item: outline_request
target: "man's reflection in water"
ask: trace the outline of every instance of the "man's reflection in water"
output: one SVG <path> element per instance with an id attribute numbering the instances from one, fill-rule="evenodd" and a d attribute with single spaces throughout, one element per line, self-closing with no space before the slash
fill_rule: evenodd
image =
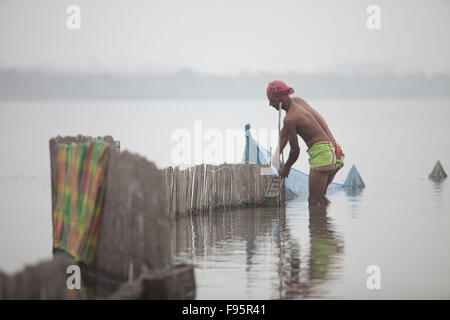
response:
<path id="1" fill-rule="evenodd" d="M 310 280 L 324 280 L 328 279 L 330 268 L 332 264 L 332 260 L 334 256 L 343 251 L 343 246 L 335 235 L 335 234 L 331 227 L 330 219 L 327 215 L 326 208 L 324 207 L 309 208 L 309 221 L 310 243 L 309 277 Z"/>
<path id="2" fill-rule="evenodd" d="M 310 249 L 307 266 L 308 266 L 306 273 L 301 272 L 300 255 L 300 247 L 298 243 L 290 239 L 289 233 L 284 224 L 284 218 L 280 216 L 280 238 L 285 237 L 285 241 L 280 239 L 280 265 L 279 269 L 280 283 L 280 299 L 290 299 L 297 298 L 316 297 L 320 296 L 320 292 L 314 291 L 314 286 L 332 278 L 331 271 L 337 268 L 336 263 L 336 257 L 343 252 L 343 245 L 339 238 L 332 229 L 331 219 L 327 215 L 326 207 L 309 208 L 309 237 Z"/>

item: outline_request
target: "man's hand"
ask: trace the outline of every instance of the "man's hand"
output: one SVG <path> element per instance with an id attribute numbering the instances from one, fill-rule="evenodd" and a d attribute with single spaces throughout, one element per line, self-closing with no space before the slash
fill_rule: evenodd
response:
<path id="1" fill-rule="evenodd" d="M 279 170 L 279 175 L 284 178 L 288 177 L 288 175 L 290 171 L 290 167 L 284 166 L 282 166 Z"/>

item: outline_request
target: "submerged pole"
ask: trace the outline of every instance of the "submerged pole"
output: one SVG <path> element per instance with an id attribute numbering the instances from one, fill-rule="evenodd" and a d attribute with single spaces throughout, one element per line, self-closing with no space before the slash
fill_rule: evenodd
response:
<path id="1" fill-rule="evenodd" d="M 249 137 L 251 136 L 250 129 L 250 124 L 246 124 L 245 127 L 246 144 L 245 149 L 245 163 L 249 164 Z"/>
<path id="2" fill-rule="evenodd" d="M 278 167 L 280 166 L 280 156 L 283 163 L 284 165 L 284 158 L 283 153 L 281 149 L 281 116 L 282 102 L 279 102 L 279 110 L 278 125 L 279 141 L 279 145 L 278 164 L 277 168 Z M 283 186 L 283 177 L 280 177 L 280 181 L 278 193 L 278 205 L 281 206 L 281 189 Z"/>

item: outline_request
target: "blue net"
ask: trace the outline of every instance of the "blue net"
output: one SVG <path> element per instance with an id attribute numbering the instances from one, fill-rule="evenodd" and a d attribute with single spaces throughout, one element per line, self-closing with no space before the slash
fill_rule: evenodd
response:
<path id="1" fill-rule="evenodd" d="M 243 155 L 242 162 L 256 164 L 270 165 L 273 174 L 278 176 L 278 172 L 271 162 L 271 153 L 257 142 L 250 134 L 250 126 L 246 124 L 246 141 L 245 150 Z M 294 168 L 291 168 L 289 175 L 284 181 L 287 189 L 298 196 L 308 196 L 308 185 L 309 175 L 306 174 Z M 328 186 L 327 193 L 328 195 L 338 190 L 342 189 L 343 185 L 338 183 L 332 183 Z"/>
<path id="2" fill-rule="evenodd" d="M 354 165 L 353 165 L 350 170 L 343 185 L 344 188 L 359 188 L 361 189 L 365 187 L 365 185 L 358 171 Z"/>

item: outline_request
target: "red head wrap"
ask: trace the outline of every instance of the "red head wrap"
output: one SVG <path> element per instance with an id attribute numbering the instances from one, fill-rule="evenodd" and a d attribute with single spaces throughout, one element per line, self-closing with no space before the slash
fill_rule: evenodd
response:
<path id="1" fill-rule="evenodd" d="M 287 103 L 288 100 L 289 102 L 289 95 L 293 93 L 294 93 L 294 89 L 288 86 L 283 82 L 279 80 L 275 80 L 275 81 L 270 82 L 267 88 L 267 96 L 269 100 L 277 102 Z"/>

